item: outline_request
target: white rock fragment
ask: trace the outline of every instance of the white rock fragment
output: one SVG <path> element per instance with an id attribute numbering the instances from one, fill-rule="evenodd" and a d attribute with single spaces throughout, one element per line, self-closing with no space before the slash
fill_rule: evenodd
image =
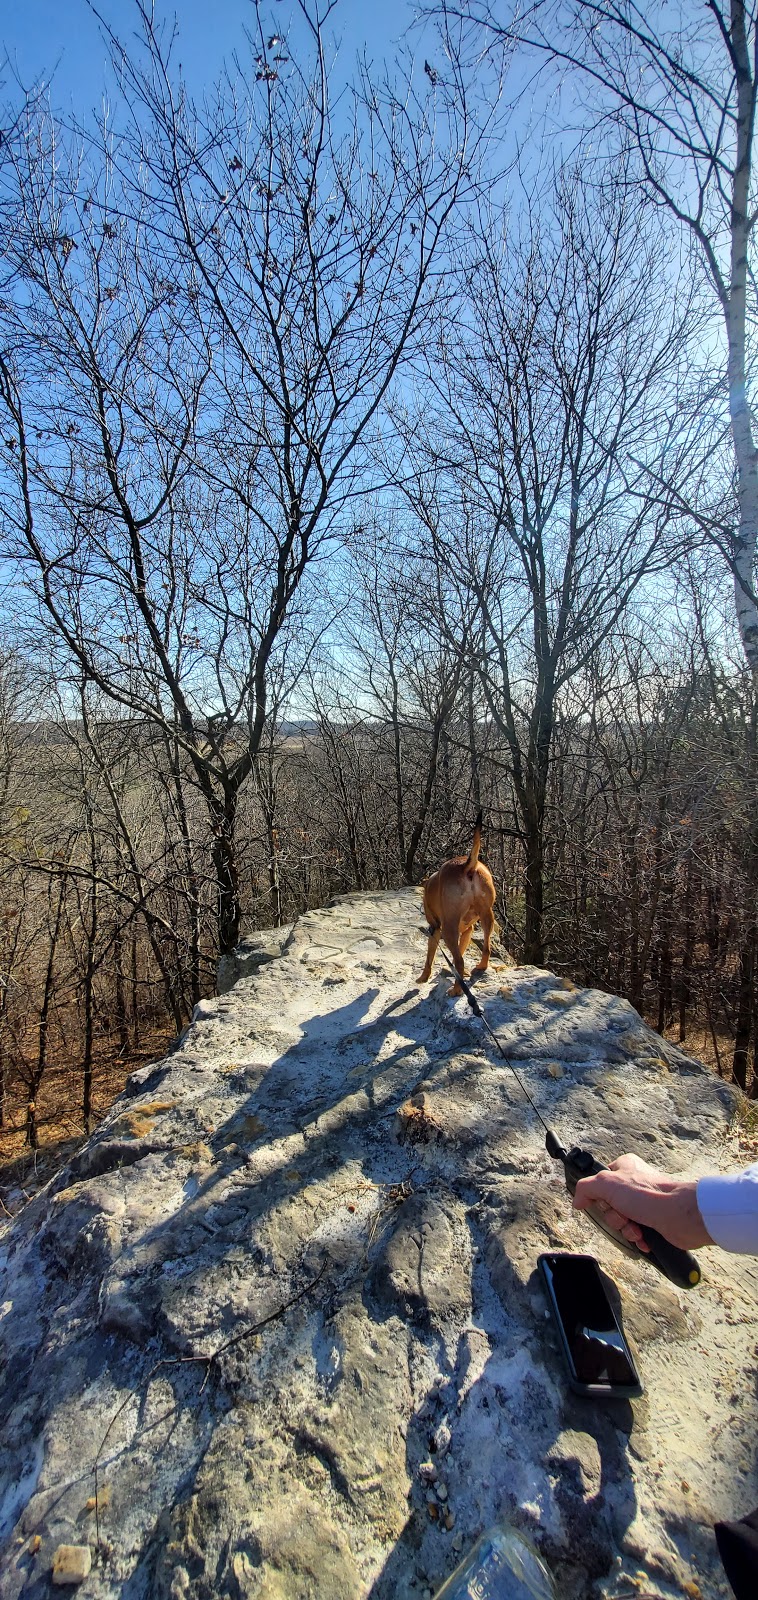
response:
<path id="1" fill-rule="evenodd" d="M 434 1434 L 434 1442 L 437 1455 L 441 1458 L 447 1453 L 451 1442 L 451 1431 L 447 1423 L 441 1421 Z"/>
<path id="2" fill-rule="evenodd" d="M 436 1465 L 430 1460 L 420 1462 L 418 1469 L 418 1476 L 423 1482 L 430 1483 L 434 1483 L 438 1475 Z"/>
<path id="3" fill-rule="evenodd" d="M 55 1551 L 52 1568 L 52 1582 L 56 1585 L 76 1585 L 82 1582 L 90 1573 L 92 1561 L 90 1545 L 71 1545 L 61 1544 Z"/>
<path id="4" fill-rule="evenodd" d="M 446 1485 L 443 1483 L 439 1483 L 436 1491 L 438 1499 L 443 1502 L 447 1500 L 448 1492 Z"/>

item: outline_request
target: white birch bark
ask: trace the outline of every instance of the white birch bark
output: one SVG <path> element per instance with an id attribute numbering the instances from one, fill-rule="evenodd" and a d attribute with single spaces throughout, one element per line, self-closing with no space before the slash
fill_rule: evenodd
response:
<path id="1" fill-rule="evenodd" d="M 758 463 L 747 388 L 747 317 L 748 251 L 752 224 L 749 212 L 756 95 L 756 84 L 749 53 L 744 0 L 731 0 L 731 37 L 736 83 L 736 158 L 733 179 L 730 231 L 730 281 L 726 312 L 728 351 L 729 408 L 737 474 L 738 524 L 734 540 L 733 563 L 736 613 L 744 651 L 754 682 L 758 687 L 758 611 L 754 583 L 756 544 L 758 536 Z"/>

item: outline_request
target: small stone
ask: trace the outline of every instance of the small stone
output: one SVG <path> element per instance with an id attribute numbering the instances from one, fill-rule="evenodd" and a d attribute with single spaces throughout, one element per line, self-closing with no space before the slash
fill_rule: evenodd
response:
<path id="1" fill-rule="evenodd" d="M 463 1535 L 460 1531 L 454 1535 L 452 1542 L 452 1547 L 456 1552 L 460 1551 L 463 1545 Z"/>
<path id="2" fill-rule="evenodd" d="M 55 1551 L 52 1568 L 52 1583 L 58 1585 L 75 1585 L 81 1583 L 88 1575 L 91 1569 L 91 1550 L 89 1545 L 79 1546 L 62 1544 Z"/>
<path id="3" fill-rule="evenodd" d="M 441 1422 L 434 1433 L 434 1443 L 436 1452 L 438 1456 L 442 1457 L 446 1454 L 451 1442 L 451 1430 L 445 1422 Z"/>
<path id="4" fill-rule="evenodd" d="M 430 1483 L 434 1483 L 438 1475 L 436 1465 L 430 1460 L 419 1463 L 418 1472 L 418 1476 L 423 1482 Z"/>
<path id="5" fill-rule="evenodd" d="M 439 1509 L 437 1503 L 430 1496 L 427 1502 L 427 1509 L 430 1520 L 435 1521 L 438 1519 L 439 1513 Z"/>
<path id="6" fill-rule="evenodd" d="M 36 1554 L 40 1549 L 42 1541 L 40 1535 L 36 1533 L 30 1541 L 29 1546 L 29 1552 L 32 1554 Z"/>
<path id="7" fill-rule="evenodd" d="M 447 1530 L 450 1531 L 453 1529 L 455 1522 L 455 1514 L 449 1507 L 445 1512 L 444 1519 L 444 1523 Z"/>
<path id="8" fill-rule="evenodd" d="M 560 1079 L 564 1074 L 564 1070 L 561 1064 L 557 1062 L 549 1062 L 547 1068 L 548 1074 L 554 1079 Z"/>
<path id="9" fill-rule="evenodd" d="M 442 1482 L 437 1485 L 436 1493 L 439 1500 L 443 1502 L 447 1500 L 448 1492 L 446 1485 Z"/>

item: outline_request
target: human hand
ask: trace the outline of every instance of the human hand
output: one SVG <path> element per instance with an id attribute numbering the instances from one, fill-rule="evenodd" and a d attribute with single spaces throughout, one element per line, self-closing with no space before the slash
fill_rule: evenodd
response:
<path id="1" fill-rule="evenodd" d="M 712 1243 L 697 1206 L 696 1181 L 672 1177 L 632 1154 L 626 1154 L 612 1161 L 608 1168 L 578 1182 L 573 1203 L 577 1210 L 592 1205 L 602 1208 L 607 1225 L 644 1251 L 648 1249 L 639 1225 L 653 1227 L 671 1243 L 686 1250 Z"/>

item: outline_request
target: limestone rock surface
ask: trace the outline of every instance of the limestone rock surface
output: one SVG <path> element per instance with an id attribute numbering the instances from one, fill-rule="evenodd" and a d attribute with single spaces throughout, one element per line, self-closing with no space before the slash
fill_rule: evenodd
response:
<path id="1" fill-rule="evenodd" d="M 712 1535 L 713 1520 L 741 1515 L 757 1504 L 756 1263 L 704 1251 L 702 1287 L 688 1294 L 617 1250 L 573 1210 L 536 1119 L 463 998 L 451 1000 L 442 962 L 431 986 L 415 987 L 425 947 L 417 892 L 345 896 L 287 929 L 257 935 L 225 967 L 220 998 L 204 1003 L 167 1059 L 136 1073 L 89 1144 L 4 1228 L 0 1252 L 0 1528 L 3 1600 L 47 1596 L 59 1546 L 90 1547 L 93 1563 L 76 1590 L 80 1596 L 132 1600 L 420 1600 L 435 1589 L 485 1524 L 504 1513 L 531 1532 L 556 1573 L 563 1600 L 618 1600 L 635 1594 L 713 1600 L 728 1594 Z M 649 1030 L 625 1001 L 565 984 L 549 972 L 496 962 L 477 990 L 488 1017 L 544 1115 L 565 1143 L 585 1144 L 603 1159 L 632 1148 L 676 1172 L 728 1165 L 723 1139 L 734 1109 L 733 1091 Z M 616 1284 L 646 1390 L 638 1403 L 596 1404 L 570 1394 L 537 1275 L 537 1255 L 551 1247 L 591 1251 Z"/>

